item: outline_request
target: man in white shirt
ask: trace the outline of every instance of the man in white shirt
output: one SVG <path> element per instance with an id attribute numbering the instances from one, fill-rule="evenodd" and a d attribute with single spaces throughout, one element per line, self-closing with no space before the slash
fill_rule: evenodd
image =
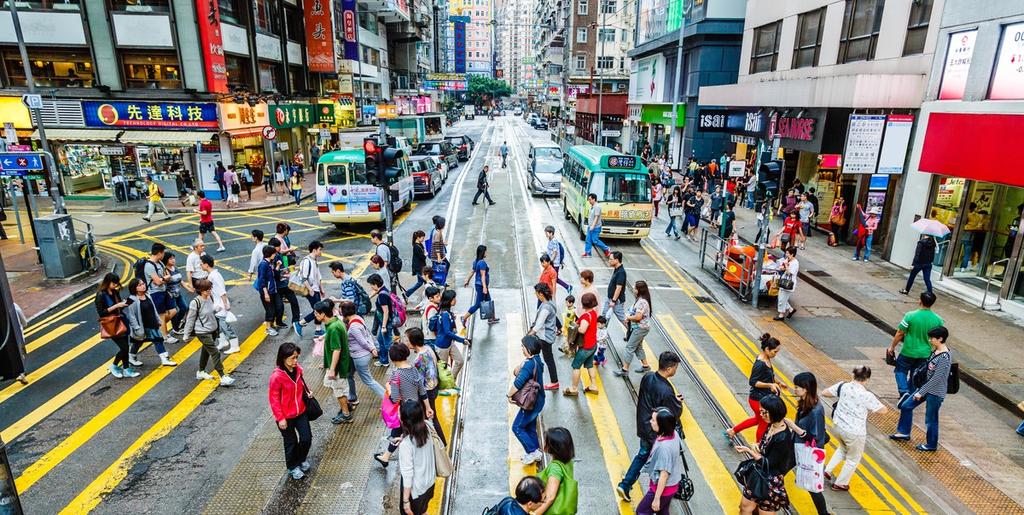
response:
<path id="1" fill-rule="evenodd" d="M 259 265 L 263 258 L 263 248 L 267 245 L 264 241 L 264 232 L 258 229 L 253 229 L 251 233 L 254 244 L 254 248 L 251 254 L 249 266 L 247 270 L 249 279 L 251 280 L 256 272 Z"/>
<path id="2" fill-rule="evenodd" d="M 204 254 L 201 258 L 201 269 L 207 274 L 207 278 L 212 284 L 211 296 L 214 302 L 214 307 L 218 322 L 219 330 L 223 332 L 230 346 L 223 354 L 232 354 L 239 351 L 239 342 L 237 334 L 231 325 L 227 320 L 230 314 L 231 304 L 226 292 L 226 283 L 219 271 L 215 269 L 215 261 L 212 256 Z"/>
<path id="3" fill-rule="evenodd" d="M 201 258 L 205 253 L 205 244 L 201 239 L 196 239 L 191 247 L 192 251 L 188 254 L 186 264 L 186 270 L 187 276 L 186 281 L 182 283 L 188 291 L 195 294 L 195 281 L 201 279 L 205 279 L 209 276 L 201 267 Z"/>
<path id="4" fill-rule="evenodd" d="M 317 260 L 322 253 L 323 245 L 320 241 L 313 241 L 308 246 L 308 254 L 300 261 L 297 272 L 302 285 L 308 288 L 308 294 L 305 296 L 311 307 L 311 312 L 304 316 L 300 324 L 304 327 L 314 320 L 315 324 L 315 336 L 322 336 L 324 332 L 323 326 L 315 318 L 315 305 L 326 297 L 322 284 L 322 279 Z"/>

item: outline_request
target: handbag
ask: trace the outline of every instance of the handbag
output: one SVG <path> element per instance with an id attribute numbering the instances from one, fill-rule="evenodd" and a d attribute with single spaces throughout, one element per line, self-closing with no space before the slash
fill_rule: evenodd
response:
<path id="1" fill-rule="evenodd" d="M 449 390 L 456 387 L 456 381 L 447 363 L 438 361 L 437 365 L 438 383 L 438 388 L 441 390 Z"/>
<path id="2" fill-rule="evenodd" d="M 680 449 L 680 455 L 682 459 L 684 470 L 684 472 L 678 485 L 678 488 L 673 497 L 680 500 L 688 502 L 694 494 L 694 485 L 692 481 L 689 477 L 689 473 L 688 464 L 681 446 Z"/>
<path id="3" fill-rule="evenodd" d="M 454 469 L 454 465 L 448 453 L 444 443 L 436 432 L 432 424 L 428 423 L 426 425 L 430 434 L 430 438 L 432 443 L 434 454 L 435 473 L 437 477 L 447 478 L 451 476 Z"/>
<path id="4" fill-rule="evenodd" d="M 303 385 L 303 399 L 306 406 L 305 414 L 310 422 L 315 421 L 323 415 L 323 410 L 318 401 L 312 395 L 305 383 L 304 377 L 302 377 Z"/>
<path id="5" fill-rule="evenodd" d="M 308 296 L 310 292 L 308 287 L 307 287 L 302 283 L 302 279 L 297 276 L 297 274 L 292 274 L 289 278 L 288 287 L 290 290 L 303 297 Z"/>
<path id="6" fill-rule="evenodd" d="M 798 442 L 794 444 L 796 461 L 795 480 L 797 486 L 809 492 L 822 492 L 824 488 L 824 470 L 825 449 L 817 447 L 815 440 L 804 442 Z"/>
<path id="7" fill-rule="evenodd" d="M 573 464 L 571 462 L 567 464 L 560 464 L 563 471 L 563 476 L 554 500 L 544 514 L 557 515 L 572 515 L 578 513 L 578 483 L 574 476 Z M 553 463 L 550 463 L 538 476 L 541 481 L 546 484 L 550 475 L 549 471 Z"/>
<path id="8" fill-rule="evenodd" d="M 681 217 L 683 214 L 683 209 L 680 207 L 674 206 L 669 208 L 669 216 L 672 217 Z"/>
<path id="9" fill-rule="evenodd" d="M 767 499 L 770 494 L 770 485 L 767 479 L 761 470 L 759 470 L 758 462 L 751 458 L 740 462 L 735 471 L 734 476 L 738 483 L 751 492 L 751 497 L 755 500 Z"/>
<path id="10" fill-rule="evenodd" d="M 401 425 L 399 413 L 399 404 L 391 401 L 389 393 L 383 396 L 381 403 L 381 408 L 382 418 L 387 428 L 392 429 L 398 428 Z M 400 387 L 400 377 L 396 376 L 397 380 L 397 386 Z"/>
<path id="11" fill-rule="evenodd" d="M 224 316 L 224 321 L 229 324 L 233 324 L 237 322 L 238 320 L 237 316 L 232 312 L 228 310 Z"/>
<path id="12" fill-rule="evenodd" d="M 529 411 L 533 409 L 536 403 L 538 397 L 541 393 L 541 387 L 539 383 L 536 379 L 536 372 L 536 367 L 534 377 L 529 378 L 524 385 L 511 396 L 511 401 L 516 405 L 525 411 Z"/>
<path id="13" fill-rule="evenodd" d="M 791 291 L 795 288 L 795 284 L 793 279 L 792 274 L 786 273 L 778 280 L 778 287 L 783 290 Z"/>
<path id="14" fill-rule="evenodd" d="M 313 338 L 313 345 L 312 352 L 313 356 L 320 357 L 324 357 L 324 350 L 325 338 L 322 336 L 318 336 Z"/>
<path id="15" fill-rule="evenodd" d="M 99 318 L 100 330 L 100 334 L 101 338 L 108 339 L 121 336 L 127 333 L 128 329 L 124 321 L 120 315 L 107 315 Z"/>
<path id="16" fill-rule="evenodd" d="M 481 301 L 479 315 L 481 320 L 490 320 L 495 318 L 495 310 L 494 305 L 492 300 L 485 300 Z"/>

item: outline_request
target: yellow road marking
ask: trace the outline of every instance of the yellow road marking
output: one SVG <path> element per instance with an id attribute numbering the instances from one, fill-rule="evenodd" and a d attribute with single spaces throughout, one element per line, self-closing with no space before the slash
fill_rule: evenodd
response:
<path id="1" fill-rule="evenodd" d="M 616 500 L 619 514 L 628 515 L 634 513 L 633 505 L 619 498 L 615 492 L 614 488 L 624 476 L 632 461 L 632 455 L 629 450 L 622 435 L 622 431 L 617 419 L 615 410 L 612 408 L 600 375 L 597 372 L 594 386 L 598 389 L 598 394 L 586 394 L 581 390 L 580 397 L 584 397 L 591 412 L 591 419 L 595 428 L 608 476 L 613 489 L 612 495 Z M 639 501 L 643 496 L 644 491 L 637 482 L 631 493 L 631 498 Z M 581 368 L 581 377 L 589 377 L 585 370 Z"/>
<path id="2" fill-rule="evenodd" d="M 205 380 L 198 385 L 156 423 L 149 428 L 89 485 L 72 500 L 60 513 L 65 514 L 78 514 L 90 512 L 101 502 L 103 496 L 112 491 L 127 475 L 132 465 L 140 455 L 148 450 L 152 443 L 167 435 L 191 414 L 218 386 L 217 381 Z M 246 339 L 238 353 L 228 356 L 224 363 L 225 372 L 230 373 L 262 343 L 266 336 L 265 331 L 257 329 Z"/>
<path id="3" fill-rule="evenodd" d="M 79 344 L 35 370 L 27 374 L 28 385 L 17 382 L 12 384 L 0 391 L 0 403 L 4 402 L 19 392 L 28 388 L 33 384 L 92 348 L 102 341 L 99 335 L 95 335 Z"/>
<path id="4" fill-rule="evenodd" d="M 508 434 L 508 442 L 509 492 L 514 495 L 515 488 L 523 477 L 540 472 L 536 464 L 524 465 L 517 454 L 525 453 L 520 443 L 511 430 L 514 421 L 520 409 L 512 403 L 507 404 L 507 417 L 509 429 Z M 524 334 L 523 327 L 523 318 L 521 313 L 507 313 L 505 322 L 507 329 L 507 366 L 510 386 L 515 378 L 514 370 L 523 360 L 521 341 Z"/>
<path id="5" fill-rule="evenodd" d="M 80 324 L 63 324 L 51 329 L 48 333 L 37 338 L 25 346 L 25 352 L 30 353 L 45 345 L 62 336 Z"/>
<path id="6" fill-rule="evenodd" d="M 94 301 L 93 296 L 88 296 L 75 302 L 71 305 L 55 313 L 37 321 L 24 331 L 23 336 L 27 338 L 40 331 L 48 329 L 51 322 L 65 316 L 87 304 Z"/>
<path id="7" fill-rule="evenodd" d="M 24 493 L 49 472 L 131 407 L 136 402 L 176 369 L 176 367 L 159 367 L 143 377 L 133 386 L 113 402 L 23 471 L 16 481 L 16 485 L 19 491 Z M 181 348 L 171 359 L 179 363 L 183 363 L 202 347 L 196 339 Z M 106 368 L 105 364 L 92 374 Z M 75 390 L 74 394 L 82 393 Z"/>
<path id="8" fill-rule="evenodd" d="M 698 308 L 705 312 L 706 317 L 695 317 L 740 370 L 749 374 L 750 367 L 758 351 L 751 340 L 740 331 L 732 328 L 715 307 L 702 303 L 697 303 Z M 660 254 L 656 255 L 647 245 L 642 245 L 645 251 L 676 283 L 690 298 L 695 295 L 692 284 L 685 280 Z M 858 489 L 851 488 L 854 497 L 867 509 L 871 510 L 873 506 L 882 506 L 878 509 L 885 511 L 892 510 L 867 486 L 856 475 L 852 481 L 860 483 L 864 486 Z M 915 500 L 890 476 L 872 460 L 865 455 L 865 464 L 870 460 L 878 473 L 894 491 L 908 503 L 913 511 L 920 513 L 925 512 Z M 857 472 L 889 501 L 890 505 L 898 511 L 907 512 L 903 504 L 872 474 L 862 466 Z M 730 347 L 741 353 L 739 360 L 729 351 Z M 784 400 L 795 410 L 795 404 L 790 398 L 783 396 Z M 783 382 L 788 381 L 782 373 L 778 375 Z"/>
<path id="9" fill-rule="evenodd" d="M 450 452 L 457 408 L 458 395 L 451 395 L 449 396 L 438 396 L 435 402 L 435 417 L 438 417 L 442 428 L 445 434 L 447 445 Z M 428 513 L 435 514 L 440 514 L 441 505 L 446 479 L 438 477 L 435 482 L 435 494 L 428 506 Z"/>

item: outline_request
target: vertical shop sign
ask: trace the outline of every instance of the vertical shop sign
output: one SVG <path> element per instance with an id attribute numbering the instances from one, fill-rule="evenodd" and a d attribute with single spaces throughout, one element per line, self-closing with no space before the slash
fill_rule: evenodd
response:
<path id="1" fill-rule="evenodd" d="M 950 34 L 938 98 L 940 100 L 957 100 L 962 99 L 973 54 L 977 33 L 977 29 Z"/>
<path id="2" fill-rule="evenodd" d="M 914 121 L 914 115 L 894 115 L 887 116 L 885 127 L 884 138 L 881 148 L 877 170 L 877 174 L 899 174 L 903 172 L 904 164 Z"/>
<path id="3" fill-rule="evenodd" d="M 197 0 L 196 5 L 200 39 L 206 75 L 207 89 L 212 93 L 224 93 L 228 92 L 226 62 L 224 53 L 218 2 L 211 0 Z"/>
<path id="4" fill-rule="evenodd" d="M 843 162 L 843 174 L 868 174 L 875 173 L 886 119 L 886 115 L 851 115 L 849 123 Z"/>
<path id="5" fill-rule="evenodd" d="M 1024 99 L 1024 23 L 1017 23 L 1004 27 L 988 99 L 997 100 L 1017 100 Z"/>
<path id="6" fill-rule="evenodd" d="M 455 22 L 454 25 L 455 69 L 455 73 L 466 73 L 466 22 Z"/>
<path id="7" fill-rule="evenodd" d="M 335 73 L 334 46 L 332 39 L 333 30 L 330 11 L 324 7 L 331 0 L 309 0 L 305 2 L 304 17 L 306 32 L 307 58 L 307 67 L 309 71 L 325 73 Z"/>
<path id="8" fill-rule="evenodd" d="M 340 0 L 340 4 L 342 8 L 342 16 L 341 21 L 344 46 L 344 59 L 359 60 L 359 48 L 357 42 L 357 33 L 358 29 L 356 21 L 356 0 Z"/>

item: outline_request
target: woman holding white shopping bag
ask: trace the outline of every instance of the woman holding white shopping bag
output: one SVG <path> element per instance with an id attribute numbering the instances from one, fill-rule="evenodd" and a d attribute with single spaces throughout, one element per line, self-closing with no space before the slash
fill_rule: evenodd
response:
<path id="1" fill-rule="evenodd" d="M 796 375 L 793 379 L 794 393 L 799 397 L 796 416 L 796 422 L 786 419 L 787 424 L 797 437 L 795 448 L 796 462 L 796 484 L 809 492 L 819 515 L 829 515 L 823 493 L 824 485 L 824 449 L 829 439 L 826 427 L 824 409 L 818 398 L 816 377 L 811 372 L 803 372 Z"/>

